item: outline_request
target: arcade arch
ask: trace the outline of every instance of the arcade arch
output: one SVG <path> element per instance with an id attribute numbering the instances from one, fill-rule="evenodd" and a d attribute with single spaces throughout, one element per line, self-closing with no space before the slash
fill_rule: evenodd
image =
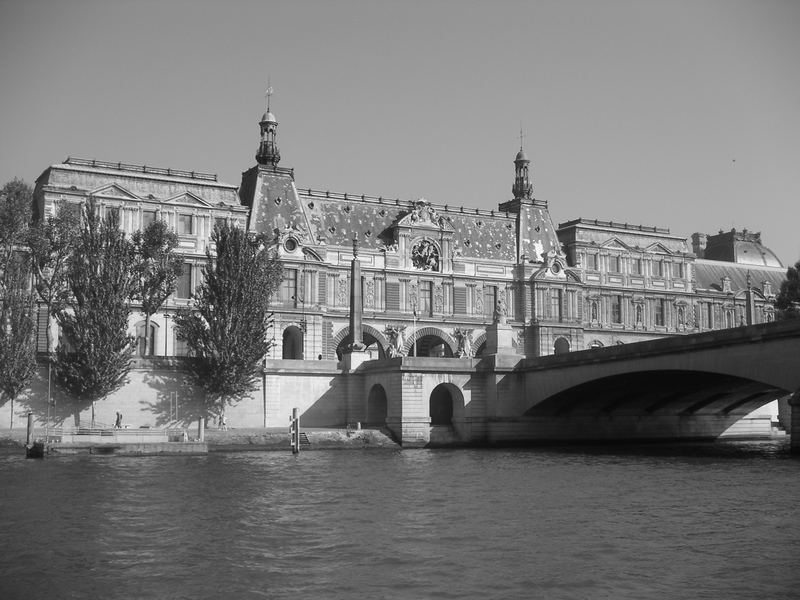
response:
<path id="1" fill-rule="evenodd" d="M 294 325 L 289 325 L 283 332 L 282 359 L 301 360 L 304 358 L 304 338 L 303 331 L 298 327 Z"/>

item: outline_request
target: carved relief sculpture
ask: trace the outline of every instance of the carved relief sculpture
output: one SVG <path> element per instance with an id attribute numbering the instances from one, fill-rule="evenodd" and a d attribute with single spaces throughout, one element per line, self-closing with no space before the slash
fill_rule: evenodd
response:
<path id="1" fill-rule="evenodd" d="M 439 252 L 435 245 L 430 240 L 422 240 L 415 245 L 412 250 L 412 265 L 417 269 L 427 271 L 439 271 Z"/>

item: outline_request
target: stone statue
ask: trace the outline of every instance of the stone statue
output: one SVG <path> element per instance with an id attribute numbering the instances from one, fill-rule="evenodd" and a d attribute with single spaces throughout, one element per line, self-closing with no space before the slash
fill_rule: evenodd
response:
<path id="1" fill-rule="evenodd" d="M 387 351 L 388 358 L 394 358 L 402 355 L 402 350 L 404 343 L 404 334 L 405 326 L 391 325 L 386 325 L 385 332 L 390 341 Z"/>
<path id="2" fill-rule="evenodd" d="M 472 358 L 472 340 L 471 338 L 473 330 L 471 329 L 456 329 L 454 333 L 458 341 L 458 349 L 456 353 L 456 357 L 461 358 Z"/>
<path id="3" fill-rule="evenodd" d="M 493 321 L 502 324 L 506 324 L 507 320 L 507 308 L 504 294 L 501 292 L 499 292 L 493 316 Z"/>

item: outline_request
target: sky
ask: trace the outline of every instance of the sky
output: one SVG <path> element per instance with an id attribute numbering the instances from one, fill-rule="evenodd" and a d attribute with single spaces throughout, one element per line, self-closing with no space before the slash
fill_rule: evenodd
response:
<path id="1" fill-rule="evenodd" d="M 532 165 L 534 196 L 547 201 L 556 224 L 581 217 L 664 227 L 681 237 L 735 228 L 761 232 L 763 241 L 787 266 L 800 260 L 800 0 L 682 0 L 378 1 L 0 0 L 0 184 L 18 176 L 31 183 L 49 166 L 72 156 L 217 173 L 222 181 L 238 185 L 243 171 L 254 165 L 268 80 L 272 87 L 271 108 L 277 119 L 281 166 L 294 167 L 297 187 L 491 209 L 510 198 L 520 137 Z"/>

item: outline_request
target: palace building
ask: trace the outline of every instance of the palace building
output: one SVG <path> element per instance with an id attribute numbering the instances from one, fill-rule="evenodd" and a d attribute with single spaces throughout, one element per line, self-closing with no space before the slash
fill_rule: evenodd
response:
<path id="1" fill-rule="evenodd" d="M 756 233 L 735 230 L 712 235 L 696 233 L 689 239 L 663 228 L 581 218 L 554 225 L 547 201 L 534 198 L 529 159 L 521 148 L 515 157 L 511 198 L 498 203 L 498 210 L 491 210 L 299 188 L 293 169 L 280 166 L 275 117 L 268 110 L 260 122 L 261 138 L 254 166 L 243 173 L 240 187 L 219 182 L 212 174 L 72 158 L 48 168 L 35 182 L 37 214 L 51 213 L 59 202 L 80 203 L 94 195 L 103 210 L 119 212 L 121 226 L 129 234 L 157 218 L 165 220 L 180 236 L 180 248 L 189 266 L 163 313 L 152 320 L 151 348 L 138 348 L 141 355 L 182 355 L 187 350 L 171 331 L 170 312 L 187 304 L 197 283 L 213 226 L 224 219 L 273 237 L 287 274 L 274 301 L 276 341 L 271 359 L 338 359 L 349 336 L 349 276 L 354 244 L 358 244 L 362 275 L 364 341 L 372 358 L 403 355 L 454 357 L 480 356 L 485 351 L 486 329 L 498 309 L 513 329 L 515 350 L 521 355 L 537 356 L 773 320 L 772 300 L 786 274 L 783 266 Z M 144 322 L 130 324 L 142 341 Z"/>
<path id="2" fill-rule="evenodd" d="M 482 364 L 504 365 L 538 357 L 773 321 L 773 299 L 785 276 L 784 267 L 756 233 L 736 230 L 714 234 L 675 235 L 665 228 L 578 217 L 555 225 L 547 201 L 535 197 L 529 158 L 520 148 L 509 170 L 510 195 L 499 189 L 497 210 L 317 190 L 298 186 L 294 169 L 282 165 L 277 140 L 277 121 L 268 108 L 261 120 L 256 164 L 244 172 L 239 186 L 223 183 L 209 173 L 73 158 L 48 167 L 36 181 L 34 195 L 36 216 L 52 214 L 60 203 L 79 205 L 94 196 L 102 211 L 117 211 L 121 228 L 130 234 L 159 218 L 176 230 L 188 268 L 161 313 L 152 318 L 149 348 L 144 346 L 144 316 L 134 311 L 129 330 L 137 337 L 139 355 L 127 385 L 106 402 L 109 415 L 123 406 L 133 425 L 173 423 L 198 393 L 179 372 L 182 359 L 164 358 L 188 355 L 186 345 L 175 337 L 171 315 L 192 301 L 215 224 L 225 221 L 270 237 L 285 267 L 285 278 L 271 302 L 274 312 L 273 343 L 259 390 L 230 409 L 227 415 L 231 427 L 283 426 L 293 407 L 299 407 L 306 426 L 336 426 L 355 421 L 385 424 L 401 441 L 427 441 L 441 397 L 449 407 L 458 440 L 486 440 L 504 408 L 494 408 L 503 396 L 501 382 L 482 375 Z M 42 315 L 40 349 L 45 350 L 46 317 Z M 358 321 L 351 320 L 352 297 L 360 308 Z M 351 323 L 362 323 L 355 345 Z M 354 363 L 352 346 L 366 347 Z M 406 362 L 422 374 L 405 376 Z M 501 436 L 517 429 L 498 429 Z M 429 395 L 430 413 L 422 398 Z"/>

